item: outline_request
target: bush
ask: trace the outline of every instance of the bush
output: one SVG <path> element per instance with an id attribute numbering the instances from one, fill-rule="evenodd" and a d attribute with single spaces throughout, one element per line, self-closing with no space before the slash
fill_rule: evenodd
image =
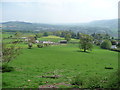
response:
<path id="1" fill-rule="evenodd" d="M 9 72 L 14 71 L 14 68 L 9 66 L 7 65 L 9 64 L 5 64 L 3 65 L 2 66 L 2 72 Z"/>
<path id="2" fill-rule="evenodd" d="M 38 44 L 37 47 L 39 48 L 43 48 L 43 44 Z"/>
<path id="3" fill-rule="evenodd" d="M 31 49 L 32 47 L 32 43 L 29 43 L 28 45 L 28 49 Z"/>
<path id="4" fill-rule="evenodd" d="M 112 51 L 120 52 L 120 49 L 116 48 L 118 49 L 109 49 Z"/>
<path id="5" fill-rule="evenodd" d="M 108 82 L 105 88 L 120 88 L 120 70 L 118 70 L 118 71 L 112 74 L 111 75 L 108 79 Z"/>
<path id="6" fill-rule="evenodd" d="M 112 45 L 117 45 L 117 42 L 114 40 L 111 41 Z"/>
<path id="7" fill-rule="evenodd" d="M 85 86 L 88 88 L 103 88 L 103 87 L 102 83 L 103 85 L 102 79 L 98 76 L 91 76 L 93 77 L 89 77 L 85 83 Z"/>
<path id="8" fill-rule="evenodd" d="M 109 40 L 106 40 L 102 42 L 101 47 L 101 48 L 106 49 L 110 49 L 112 44 L 111 43 Z"/>
<path id="9" fill-rule="evenodd" d="M 96 77 L 96 75 L 88 77 L 80 77 L 80 75 L 77 76 L 73 78 L 71 82 L 70 82 L 73 86 L 71 87 L 76 88 L 89 88 L 93 89 L 98 88 L 120 88 L 120 77 L 119 79 L 120 75 L 120 70 L 119 70 L 115 72 L 106 77 L 99 76 L 97 75 Z"/>
<path id="10" fill-rule="evenodd" d="M 75 85 L 75 88 L 77 86 L 81 86 L 83 84 L 83 80 L 82 77 L 78 76 L 75 76 L 70 83 L 73 85 Z"/>
<path id="11" fill-rule="evenodd" d="M 51 44 L 45 43 L 44 42 L 44 46 L 49 46 Z"/>
<path id="12" fill-rule="evenodd" d="M 120 42 L 118 42 L 117 46 L 120 47 Z"/>
<path id="13" fill-rule="evenodd" d="M 17 47 L 16 45 L 18 44 L 13 44 L 8 47 L 8 45 L 9 44 L 3 43 L 2 48 L 2 63 L 8 63 L 18 56 L 21 52 L 20 53 L 21 47 Z"/>

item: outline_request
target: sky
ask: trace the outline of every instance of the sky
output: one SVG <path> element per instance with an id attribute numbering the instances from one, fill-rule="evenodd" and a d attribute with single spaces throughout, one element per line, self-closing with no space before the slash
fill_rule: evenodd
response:
<path id="1" fill-rule="evenodd" d="M 9 21 L 21 21 L 39 23 L 79 23 L 88 22 L 96 20 L 113 19 L 119 18 L 118 17 L 118 1 L 120 0 L 1 0 L 0 5 L 0 12 L 2 12 L 2 14 L 0 14 L 0 21 L 4 22 Z"/>

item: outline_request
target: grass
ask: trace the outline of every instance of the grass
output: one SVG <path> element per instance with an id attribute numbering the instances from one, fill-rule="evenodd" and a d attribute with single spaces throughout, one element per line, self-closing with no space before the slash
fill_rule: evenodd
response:
<path id="1" fill-rule="evenodd" d="M 16 71 L 3 73 L 3 88 L 37 88 L 42 85 L 49 85 L 57 83 L 63 83 L 61 82 L 67 83 L 69 84 L 74 76 L 79 75 L 85 78 L 88 77 L 94 76 L 94 75 L 103 77 L 107 77 L 111 75 L 110 74 L 116 71 L 118 67 L 118 54 L 117 52 L 101 49 L 98 47 L 94 47 L 94 49 L 89 53 L 80 52 L 77 44 L 68 44 L 68 45 L 48 46 L 49 47 L 39 48 L 35 47 L 31 49 L 27 49 L 27 48 L 22 49 L 22 54 L 16 58 L 16 59 L 9 63 L 9 65 L 14 67 Z M 61 77 L 55 79 L 49 78 L 44 78 L 40 77 L 43 75 L 47 76 L 54 75 L 60 75 Z M 112 67 L 114 68 L 110 70 L 104 68 L 108 66 L 108 67 Z M 64 86 L 58 86 L 61 87 L 66 87 Z M 68 87 L 72 87 L 70 86 L 65 86 Z"/>
<path id="2" fill-rule="evenodd" d="M 59 42 L 60 40 L 64 40 L 64 38 L 56 37 L 58 36 L 51 36 L 53 35 L 45 37 L 39 38 L 38 39 L 38 40 L 42 41 L 46 41 Z"/>
<path id="3" fill-rule="evenodd" d="M 56 36 L 50 35 L 50 36 L 39 38 L 38 39 L 38 40 L 43 41 L 48 41 L 59 42 L 60 40 L 64 40 L 66 39 Z M 79 40 L 73 39 L 72 38 L 70 42 L 79 42 Z"/>

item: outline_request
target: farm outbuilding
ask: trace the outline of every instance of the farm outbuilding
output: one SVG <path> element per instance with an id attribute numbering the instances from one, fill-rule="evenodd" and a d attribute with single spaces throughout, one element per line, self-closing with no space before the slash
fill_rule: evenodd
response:
<path id="1" fill-rule="evenodd" d="M 56 42 L 46 41 L 40 41 L 40 43 L 47 44 L 54 44 Z"/>
<path id="2" fill-rule="evenodd" d="M 113 49 L 117 49 L 117 46 L 116 45 L 112 45 L 111 48 Z"/>
<path id="3" fill-rule="evenodd" d="M 62 44 L 66 44 L 67 42 L 67 40 L 61 40 L 60 43 Z"/>

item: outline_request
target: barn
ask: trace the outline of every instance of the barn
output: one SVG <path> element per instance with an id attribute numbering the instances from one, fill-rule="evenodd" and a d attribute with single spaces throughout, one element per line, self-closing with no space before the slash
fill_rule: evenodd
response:
<path id="1" fill-rule="evenodd" d="M 66 44 L 67 42 L 67 40 L 61 40 L 60 43 L 62 44 Z"/>

